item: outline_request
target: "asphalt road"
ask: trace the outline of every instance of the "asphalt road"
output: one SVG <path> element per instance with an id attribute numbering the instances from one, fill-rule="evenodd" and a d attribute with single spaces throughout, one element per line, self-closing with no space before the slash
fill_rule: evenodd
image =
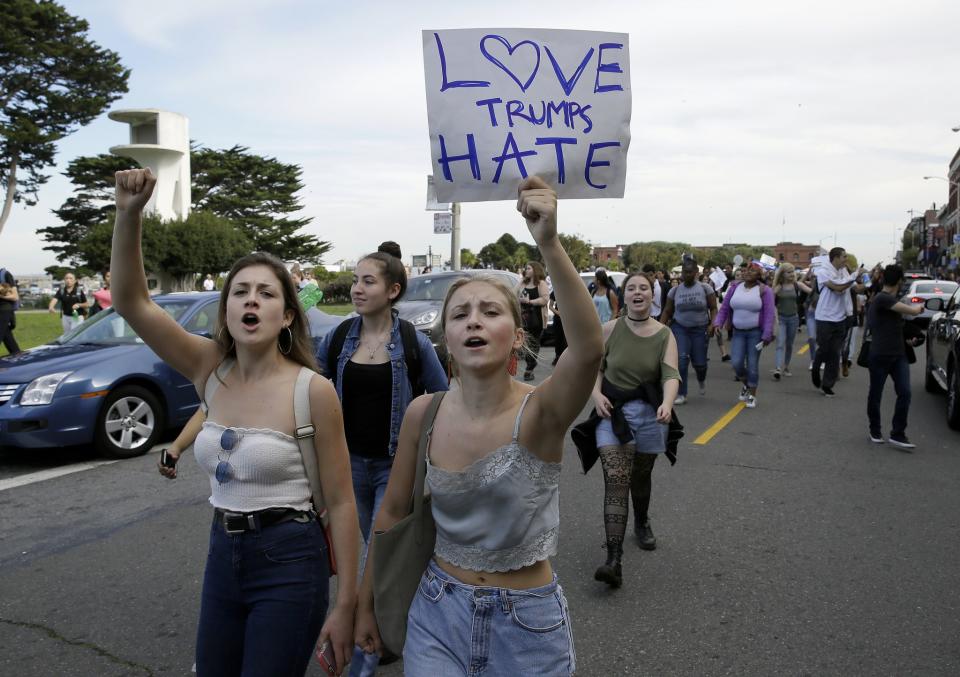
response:
<path id="1" fill-rule="evenodd" d="M 560 553 L 553 561 L 571 606 L 579 675 L 858 675 L 960 675 L 960 435 L 944 424 L 944 398 L 923 392 L 922 365 L 914 365 L 910 436 L 918 445 L 913 454 L 868 442 L 865 417 L 866 371 L 856 367 L 828 401 L 810 386 L 806 356 L 795 357 L 796 375 L 777 384 L 768 378 L 774 351 L 765 350 L 758 409 L 742 411 L 704 446 L 692 442 L 735 405 L 738 388 L 713 346 L 707 394 L 677 409 L 687 433 L 674 468 L 661 458 L 655 469 L 652 522 L 660 544 L 656 552 L 641 552 L 627 536 L 624 588 L 612 591 L 593 580 L 593 570 L 603 561 L 602 472 L 581 475 L 573 445 L 567 444 L 561 491 L 562 529 Z M 54 466 L 94 460 L 89 451 L 26 453 L 0 452 L 0 675 L 185 675 L 191 671 L 200 585 L 210 514 L 206 481 L 189 458 L 183 461 L 180 479 L 167 483 L 155 472 L 156 455 L 103 465 L 10 489 L 3 483 Z M 888 384 L 885 420 L 892 414 L 892 386 Z M 402 675 L 399 663 L 379 673 Z"/>

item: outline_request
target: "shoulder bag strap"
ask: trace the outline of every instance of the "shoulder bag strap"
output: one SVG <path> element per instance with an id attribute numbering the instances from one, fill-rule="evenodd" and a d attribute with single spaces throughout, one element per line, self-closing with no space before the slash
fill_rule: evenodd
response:
<path id="1" fill-rule="evenodd" d="M 420 524 L 421 528 L 416 530 L 417 543 L 421 543 L 424 536 L 424 530 L 423 510 L 425 502 L 424 488 L 426 471 L 426 454 L 432 432 L 436 414 L 446 391 L 439 391 L 434 394 L 430 404 L 424 415 L 420 431 L 416 475 L 412 503 L 412 510 L 414 517 L 414 522 Z"/>
<path id="2" fill-rule="evenodd" d="M 300 451 L 305 471 L 310 485 L 313 504 L 315 510 L 322 520 L 326 519 L 326 508 L 319 477 L 319 471 L 314 444 L 315 429 L 312 423 L 309 388 L 311 379 L 316 373 L 306 367 L 302 367 L 298 376 L 294 393 L 295 435 Z"/>
<path id="3" fill-rule="evenodd" d="M 235 363 L 235 358 L 227 358 L 218 365 L 208 376 L 205 386 L 204 393 L 200 406 L 206 416 L 209 409 L 209 404 L 221 384 L 221 378 L 225 378 Z"/>

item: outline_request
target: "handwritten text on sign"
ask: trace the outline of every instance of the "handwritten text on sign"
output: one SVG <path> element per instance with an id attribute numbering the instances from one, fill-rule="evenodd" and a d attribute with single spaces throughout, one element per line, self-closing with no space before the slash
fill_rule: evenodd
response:
<path id="1" fill-rule="evenodd" d="M 541 175 L 564 198 L 623 197 L 631 106 L 628 36 L 624 34 L 582 31 L 531 29 L 466 29 L 423 31 L 424 61 L 433 171 L 439 201 L 456 202 L 516 199 L 519 180 L 531 175 Z"/>

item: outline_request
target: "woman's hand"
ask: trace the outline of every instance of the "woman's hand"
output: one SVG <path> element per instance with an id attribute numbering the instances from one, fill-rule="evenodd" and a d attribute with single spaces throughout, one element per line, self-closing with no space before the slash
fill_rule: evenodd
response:
<path id="1" fill-rule="evenodd" d="M 541 246 L 557 238 L 557 196 L 547 183 L 538 177 L 534 176 L 526 179 L 520 184 L 517 208 L 525 218 L 527 226 L 537 245 Z"/>
<path id="2" fill-rule="evenodd" d="M 600 392 L 594 390 L 593 395 L 593 399 L 596 411 L 599 416 L 606 419 L 611 417 L 612 413 L 612 404 L 609 399 Z"/>
<path id="3" fill-rule="evenodd" d="M 176 479 L 177 475 L 176 467 L 167 467 L 158 462 L 157 466 L 160 474 L 168 479 Z M 166 453 L 168 457 L 172 458 L 176 461 L 178 461 L 183 451 L 172 446 L 166 449 Z"/>
<path id="4" fill-rule="evenodd" d="M 342 674 L 345 668 L 350 661 L 352 656 L 354 643 L 353 638 L 353 609 L 336 606 L 330 614 L 323 626 L 318 640 L 320 645 L 328 641 L 333 646 L 337 668 L 337 675 Z"/>
<path id="5" fill-rule="evenodd" d="M 667 424 L 671 421 L 672 415 L 672 406 L 664 402 L 657 408 L 656 417 L 658 423 Z"/>
<path id="6" fill-rule="evenodd" d="M 120 171 L 115 174 L 116 186 L 116 206 L 118 212 L 124 211 L 140 213 L 149 200 L 156 184 L 157 179 L 149 168 Z"/>
<path id="7" fill-rule="evenodd" d="M 379 630 L 373 609 L 358 609 L 356 617 L 354 633 L 354 640 L 357 645 L 368 654 L 382 654 L 382 641 L 379 634 Z"/>

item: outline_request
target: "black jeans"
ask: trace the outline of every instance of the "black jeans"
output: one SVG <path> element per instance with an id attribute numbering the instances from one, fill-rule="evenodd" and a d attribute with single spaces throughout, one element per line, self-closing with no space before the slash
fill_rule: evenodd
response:
<path id="1" fill-rule="evenodd" d="M 635 453 L 631 480 L 631 495 L 637 527 L 644 524 L 648 521 L 648 514 L 652 490 L 652 471 L 656 460 L 659 454 Z"/>
<path id="2" fill-rule="evenodd" d="M 835 322 L 816 319 L 817 350 L 813 365 L 813 370 L 818 372 L 821 364 L 825 365 L 821 383 L 823 388 L 832 388 L 838 379 L 842 345 L 847 331 L 847 319 Z"/>
<path id="3" fill-rule="evenodd" d="M 14 318 L 14 311 L 11 309 L 0 310 L 0 340 L 10 354 L 14 354 L 20 352 L 20 348 L 14 336 L 12 327 Z"/>
<path id="4" fill-rule="evenodd" d="M 555 348 L 555 363 L 567 348 L 567 343 L 560 315 L 554 314 L 553 327 L 555 339 L 554 349 Z"/>
<path id="5" fill-rule="evenodd" d="M 897 399 L 895 406 L 891 432 L 892 436 L 904 436 L 911 399 L 910 372 L 908 360 L 905 355 L 896 356 L 874 355 L 870 354 L 869 359 L 869 371 L 870 381 L 867 404 L 867 409 L 870 431 L 879 437 L 882 427 L 880 409 L 883 390 L 888 376 L 892 378 Z"/>
<path id="6" fill-rule="evenodd" d="M 540 336 L 542 332 L 542 326 L 535 325 L 526 331 L 525 348 L 524 355 L 525 353 L 526 371 L 533 372 L 537 365 L 540 348 Z"/>

